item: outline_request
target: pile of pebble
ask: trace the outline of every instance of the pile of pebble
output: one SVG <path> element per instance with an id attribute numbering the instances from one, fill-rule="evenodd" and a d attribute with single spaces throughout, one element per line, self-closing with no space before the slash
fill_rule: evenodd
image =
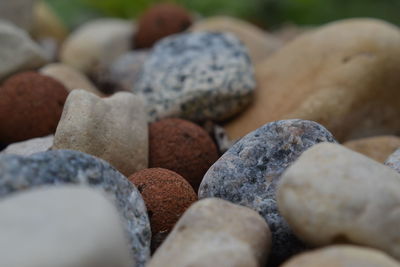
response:
<path id="1" fill-rule="evenodd" d="M 400 29 L 379 19 L 349 19 L 306 30 L 299 30 L 296 37 L 282 38 L 282 33 L 268 33 L 244 21 L 223 16 L 200 19 L 181 7 L 170 4 L 154 5 L 135 22 L 108 18 L 86 22 L 70 34 L 45 2 L 29 0 L 0 1 L 0 251 L 0 266 L 37 267 L 89 267 L 263 266 L 274 267 L 353 266 L 400 267 L 400 34 Z"/>

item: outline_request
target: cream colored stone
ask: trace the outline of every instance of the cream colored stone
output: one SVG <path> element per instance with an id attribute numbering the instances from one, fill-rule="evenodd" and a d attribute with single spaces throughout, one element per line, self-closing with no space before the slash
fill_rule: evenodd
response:
<path id="1" fill-rule="evenodd" d="M 271 241 L 271 236 L 269 228 L 264 219 L 256 212 L 248 208 L 232 204 L 224 200 L 215 198 L 209 198 L 197 202 L 190 207 L 184 214 L 175 226 L 173 230 L 149 262 L 148 267 L 190 267 L 210 266 L 227 267 L 249 267 L 264 266 L 266 262 L 270 247 Z"/>
<path id="2" fill-rule="evenodd" d="M 7 146 L 7 148 L 0 152 L 0 154 L 10 154 L 23 155 L 27 156 L 35 153 L 44 152 L 51 149 L 53 142 L 54 137 L 53 135 L 49 135 L 49 136 L 31 139 L 24 141 L 11 144 Z"/>
<path id="3" fill-rule="evenodd" d="M 253 62 L 256 64 L 260 63 L 281 47 L 282 43 L 280 40 L 273 35 L 268 33 L 257 27 L 245 21 L 231 17 L 223 16 L 216 16 L 202 20 L 201 20 L 194 24 L 190 29 L 192 31 L 208 31 L 229 32 L 235 35 L 245 44 L 249 51 L 250 56 Z"/>
<path id="4" fill-rule="evenodd" d="M 69 95 L 65 104 L 61 119 L 56 130 L 53 149 L 69 149 L 81 151 L 101 158 L 109 162 L 117 169 L 126 176 L 128 176 L 141 169 L 147 168 L 148 164 L 148 128 L 143 101 L 132 93 L 125 92 L 121 92 L 107 98 L 102 98 L 83 90 L 74 90 Z"/>
<path id="5" fill-rule="evenodd" d="M 382 250 L 400 260 L 400 233 L 399 229 L 400 221 L 400 174 L 393 170 L 361 154 L 352 151 L 338 144 L 326 143 L 321 143 L 314 146 L 302 154 L 297 161 L 284 172 L 278 185 L 277 198 L 279 210 L 296 234 L 311 245 L 325 245 L 337 242 L 348 242 L 368 246 Z"/>
<path id="6" fill-rule="evenodd" d="M 258 87 L 255 92 L 254 103 L 243 113 L 237 118 L 226 124 L 226 128 L 230 137 L 234 139 L 241 137 L 267 123 L 272 121 L 295 118 L 315 121 L 325 126 L 340 141 L 376 135 L 391 134 L 400 134 L 400 31 L 398 27 L 377 19 L 350 19 L 332 23 L 300 36 L 280 49 L 264 62 L 256 66 L 256 75 L 258 82 Z"/>
<path id="7" fill-rule="evenodd" d="M 390 257 L 380 251 L 368 248 L 346 245 L 336 245 L 301 254 L 293 258 L 283 265 L 282 267 L 350 267 L 400 267 L 400 264 Z"/>

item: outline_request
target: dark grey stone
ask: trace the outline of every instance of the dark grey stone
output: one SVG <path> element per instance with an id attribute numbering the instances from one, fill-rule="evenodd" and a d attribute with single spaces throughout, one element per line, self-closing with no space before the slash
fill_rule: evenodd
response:
<path id="1" fill-rule="evenodd" d="M 134 185 L 131 184 L 128 179 L 106 162 L 90 155 L 81 152 L 69 150 L 55 150 L 46 152 L 34 154 L 28 157 L 24 157 L 15 155 L 0 155 L 0 198 L 8 195 L 14 192 L 28 189 L 36 186 L 47 185 L 68 184 L 68 183 L 89 185 L 93 187 L 101 188 L 110 194 L 124 220 L 127 233 L 132 248 L 133 256 L 138 266 L 143 266 L 148 259 L 150 254 L 150 247 L 151 233 L 149 221 L 146 208 L 143 200 L 139 192 Z"/>
<path id="2" fill-rule="evenodd" d="M 400 173 L 400 148 L 398 148 L 395 152 L 390 155 L 385 162 L 385 166 L 386 165 L 395 170 L 399 173 Z"/>
<path id="3" fill-rule="evenodd" d="M 277 183 L 282 173 L 306 150 L 318 142 L 336 142 L 333 136 L 322 126 L 315 122 L 302 120 L 283 120 L 267 124 L 245 136 L 229 149 L 206 173 L 199 189 L 199 198 L 216 197 L 249 207 L 259 212 L 267 221 L 272 233 L 272 248 L 270 256 L 270 266 L 276 266 L 292 255 L 305 249 L 305 245 L 296 238 L 286 222 L 278 211 L 275 195 Z"/>

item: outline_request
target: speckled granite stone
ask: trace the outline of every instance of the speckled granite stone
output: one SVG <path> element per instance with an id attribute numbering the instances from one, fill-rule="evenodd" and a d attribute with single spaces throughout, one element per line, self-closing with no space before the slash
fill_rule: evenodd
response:
<path id="1" fill-rule="evenodd" d="M 385 166 L 386 165 L 390 167 L 400 173 L 400 148 L 398 148 L 395 152 L 390 155 L 385 162 Z"/>
<path id="2" fill-rule="evenodd" d="M 272 249 L 270 259 L 270 266 L 275 266 L 292 255 L 304 249 L 305 245 L 296 238 L 286 222 L 278 212 L 275 195 L 277 181 L 288 166 L 292 163 L 307 149 L 317 143 L 324 142 L 336 142 L 333 136 L 322 126 L 314 122 L 294 119 L 272 122 L 261 127 L 245 136 L 228 150 L 208 171 L 205 175 L 199 189 L 199 198 L 216 197 L 249 207 L 259 212 L 267 221 L 272 233 Z"/>
<path id="3" fill-rule="evenodd" d="M 138 190 L 120 173 L 105 161 L 81 152 L 69 150 L 56 150 L 34 154 L 29 157 L 25 157 L 14 155 L 0 155 L 0 198 L 16 191 L 24 190 L 33 187 L 52 184 L 67 184 L 69 183 L 90 185 L 94 187 L 101 188 L 110 193 L 114 199 L 117 207 L 124 219 L 126 229 L 137 266 L 143 266 L 149 257 L 150 251 L 150 246 L 151 232 L 145 204 Z"/>
<path id="4" fill-rule="evenodd" d="M 236 37 L 227 33 L 210 33 L 201 32 L 180 34 L 165 38 L 156 44 L 153 52 L 145 62 L 140 76 L 133 88 L 134 93 L 141 95 L 146 99 L 148 113 L 151 120 L 174 116 L 197 121 L 209 119 L 214 120 L 223 120 L 239 112 L 250 102 L 255 85 L 255 80 L 252 65 L 246 49 Z"/>

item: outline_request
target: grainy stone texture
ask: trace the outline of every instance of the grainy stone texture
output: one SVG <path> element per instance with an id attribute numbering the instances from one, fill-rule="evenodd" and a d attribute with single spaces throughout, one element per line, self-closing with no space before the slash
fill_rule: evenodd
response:
<path id="1" fill-rule="evenodd" d="M 317 145 L 302 154 L 298 160 L 285 171 L 278 186 L 277 197 L 279 210 L 297 235 L 303 240 L 312 245 L 325 245 L 337 242 L 348 242 L 368 246 L 382 250 L 400 260 L 400 234 L 399 230 L 400 218 L 400 174 L 393 170 L 363 155 L 336 144 L 325 143 Z"/>
<path id="2" fill-rule="evenodd" d="M 146 208 L 143 200 L 138 190 L 131 184 L 127 178 L 110 166 L 107 162 L 92 156 L 77 151 L 65 150 L 56 150 L 35 154 L 29 157 L 25 157 L 13 155 L 0 155 L 0 198 L 3 198 L 15 192 L 24 190 L 35 187 L 47 185 L 74 184 L 90 185 L 95 188 L 101 188 L 105 190 L 115 202 L 120 213 L 124 219 L 124 225 L 129 238 L 130 244 L 137 266 L 143 266 L 150 254 L 150 247 L 151 233 L 149 221 Z"/>
<path id="3" fill-rule="evenodd" d="M 220 199 L 213 198 L 199 201 L 192 205 L 184 214 L 178 222 L 162 246 L 158 249 L 149 263 L 148 267 L 202 266 L 237 267 L 255 267 L 264 266 L 266 262 L 271 244 L 271 235 L 268 226 L 261 216 L 252 210 L 248 208 L 236 205 Z"/>
<path id="4" fill-rule="evenodd" d="M 316 250 L 296 256 L 281 267 L 322 267 L 320 266 L 329 267 L 399 267 L 400 263 L 391 258 L 381 251 L 368 248 L 346 245 L 337 245 Z"/>
<path id="5" fill-rule="evenodd" d="M 133 261 L 118 212 L 103 192 L 82 186 L 58 186 L 31 190 L 27 192 L 16 194 L 0 201 L 0 248 L 2 252 L 0 259 L 0 266 L 9 267 L 79 267 L 133 267 Z"/>
<path id="6" fill-rule="evenodd" d="M 400 173 L 400 148 L 394 152 L 394 153 L 389 156 L 385 162 L 385 166 L 386 165 L 390 167 Z"/>
<path id="7" fill-rule="evenodd" d="M 303 249 L 303 245 L 292 233 L 288 225 L 278 212 L 275 197 L 276 185 L 282 173 L 291 164 L 307 149 L 319 142 L 335 142 L 333 136 L 323 127 L 315 122 L 300 120 L 287 120 L 269 123 L 244 137 L 231 148 L 211 167 L 205 175 L 199 189 L 199 198 L 218 197 L 242 205 L 249 207 L 259 212 L 267 221 L 272 233 L 272 241 L 271 264 L 277 264 Z"/>
<path id="8" fill-rule="evenodd" d="M 146 98 L 149 119 L 154 120 L 166 117 L 179 117 L 198 121 L 210 119 L 215 120 L 223 120 L 239 112 L 250 102 L 255 85 L 252 65 L 246 49 L 236 37 L 227 33 L 189 33 L 180 34 L 165 38 L 156 45 L 152 53 L 146 61 L 139 79 L 134 86 L 134 92 Z"/>
<path id="9" fill-rule="evenodd" d="M 54 137 L 53 135 L 49 135 L 49 136 L 38 138 L 31 139 L 21 142 L 11 144 L 7 146 L 7 148 L 0 152 L 0 154 L 4 153 L 5 154 L 9 154 L 22 155 L 27 156 L 35 153 L 44 152 L 52 148 Z"/>
<path id="10" fill-rule="evenodd" d="M 131 93 L 125 92 L 120 92 L 108 98 L 102 98 L 83 90 L 74 90 L 69 96 L 66 102 L 62 116 L 57 128 L 54 140 L 54 149 L 71 149 L 81 151 L 101 158 L 109 162 L 121 172 L 127 176 L 148 166 L 148 126 L 144 109 L 143 102 L 137 97 Z"/>

